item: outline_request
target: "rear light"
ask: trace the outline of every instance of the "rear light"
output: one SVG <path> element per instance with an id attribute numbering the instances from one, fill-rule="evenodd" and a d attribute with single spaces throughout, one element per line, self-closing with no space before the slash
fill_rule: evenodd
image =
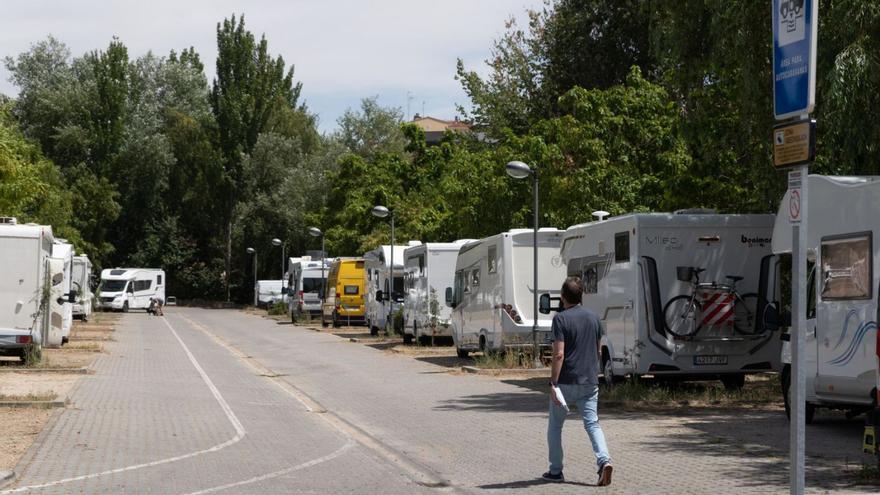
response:
<path id="1" fill-rule="evenodd" d="M 509 304 L 505 304 L 504 303 L 495 306 L 495 309 L 503 309 L 510 317 L 514 322 L 519 324 L 522 323 L 522 319 L 516 310 Z"/>
<path id="2" fill-rule="evenodd" d="M 21 344 L 30 344 L 33 342 L 32 337 L 33 336 L 27 335 L 21 335 L 16 337 L 16 343 Z"/>

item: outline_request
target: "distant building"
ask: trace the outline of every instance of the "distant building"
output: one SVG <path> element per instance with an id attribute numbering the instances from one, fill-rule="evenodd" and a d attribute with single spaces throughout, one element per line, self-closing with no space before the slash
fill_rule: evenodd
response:
<path id="1" fill-rule="evenodd" d="M 418 114 L 415 114 L 412 123 L 418 126 L 424 131 L 427 144 L 437 144 L 442 140 L 443 136 L 446 131 L 469 133 L 471 130 L 471 126 L 461 121 L 457 117 L 453 120 L 443 120 L 428 116 L 422 117 Z"/>

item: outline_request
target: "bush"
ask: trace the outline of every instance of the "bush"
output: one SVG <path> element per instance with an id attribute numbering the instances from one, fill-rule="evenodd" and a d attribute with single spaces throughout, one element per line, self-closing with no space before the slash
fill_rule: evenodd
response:
<path id="1" fill-rule="evenodd" d="M 283 315 L 287 314 L 288 309 L 287 305 L 283 302 L 276 302 L 268 307 L 268 315 Z"/>

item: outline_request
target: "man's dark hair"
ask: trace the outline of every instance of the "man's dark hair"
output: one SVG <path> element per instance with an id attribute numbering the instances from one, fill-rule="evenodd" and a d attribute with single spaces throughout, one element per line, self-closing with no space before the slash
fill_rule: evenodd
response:
<path id="1" fill-rule="evenodd" d="M 561 294 L 565 301 L 571 304 L 580 304 L 582 300 L 583 286 L 580 276 L 567 277 L 562 286 Z"/>

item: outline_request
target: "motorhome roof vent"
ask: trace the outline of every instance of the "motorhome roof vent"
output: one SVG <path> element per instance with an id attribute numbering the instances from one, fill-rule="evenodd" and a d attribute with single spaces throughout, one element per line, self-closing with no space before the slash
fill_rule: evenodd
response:
<path id="1" fill-rule="evenodd" d="M 716 210 L 708 208 L 690 208 L 688 209 L 684 209 L 676 210 L 673 214 L 680 215 L 712 215 L 717 214 Z"/>
<path id="2" fill-rule="evenodd" d="M 410 247 L 423 245 L 422 244 L 422 242 L 417 240 L 410 240 L 407 245 Z"/>
<path id="3" fill-rule="evenodd" d="M 114 269 L 110 271 L 110 275 L 116 276 L 121 275 L 122 275 L 127 271 L 123 269 Z"/>
<path id="4" fill-rule="evenodd" d="M 15 225 L 17 225 L 17 218 L 15 217 L 10 217 L 0 216 L 0 224 Z"/>
<path id="5" fill-rule="evenodd" d="M 603 210 L 593 211 L 592 215 L 598 219 L 599 222 L 604 221 L 605 217 L 607 217 L 611 214 L 608 212 Z"/>

